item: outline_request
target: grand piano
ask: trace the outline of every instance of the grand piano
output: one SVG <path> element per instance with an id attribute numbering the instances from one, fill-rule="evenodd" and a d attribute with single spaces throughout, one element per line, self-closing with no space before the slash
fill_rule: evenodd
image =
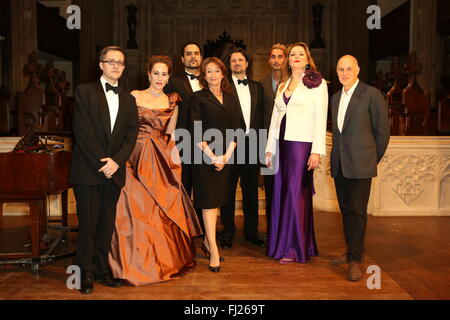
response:
<path id="1" fill-rule="evenodd" d="M 68 227 L 67 214 L 67 190 L 69 186 L 68 180 L 71 157 L 70 139 L 71 135 L 71 112 L 74 99 L 67 96 L 72 84 L 67 80 L 64 72 L 55 68 L 52 61 L 48 61 L 45 67 L 38 62 L 37 53 L 32 51 L 23 70 L 25 76 L 29 77 L 28 86 L 20 96 L 17 105 L 17 118 L 18 134 L 25 137 L 20 141 L 34 142 L 36 136 L 44 137 L 45 141 L 33 146 L 33 148 L 23 148 L 17 152 L 0 153 L 0 227 L 2 227 L 3 203 L 8 202 L 28 202 L 30 207 L 31 241 L 31 252 L 22 252 L 0 253 L 0 265 L 5 262 L 14 263 L 32 264 L 34 272 L 38 270 L 40 264 L 43 264 L 54 247 L 56 242 L 50 240 L 48 222 L 46 213 L 47 203 L 47 196 L 55 194 L 62 194 L 62 227 Z M 57 141 L 62 143 L 50 143 L 53 138 Z M 23 143 L 28 147 L 32 144 Z"/>
<path id="2" fill-rule="evenodd" d="M 49 242 L 47 223 L 46 205 L 47 197 L 54 194 L 62 194 L 62 225 L 68 227 L 67 191 L 69 187 L 68 179 L 71 156 L 71 152 L 60 150 L 52 150 L 39 153 L 20 153 L 14 152 L 0 153 L 0 219 L 2 219 L 2 202 L 27 202 L 30 206 L 31 252 L 0 253 L 0 261 L 26 264 L 32 264 L 32 271 L 38 271 L 40 264 L 45 264 L 48 257 L 49 247 L 56 245 Z M 41 255 L 44 251 L 48 255 Z"/>

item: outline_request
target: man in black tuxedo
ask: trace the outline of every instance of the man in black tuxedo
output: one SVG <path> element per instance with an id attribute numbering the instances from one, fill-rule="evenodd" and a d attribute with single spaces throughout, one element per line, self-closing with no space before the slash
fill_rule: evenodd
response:
<path id="1" fill-rule="evenodd" d="M 134 149 L 138 132 L 138 114 L 135 99 L 127 92 L 120 89 L 117 85 L 125 67 L 125 53 L 120 47 L 105 47 L 101 52 L 99 65 L 104 74 L 95 82 L 78 86 L 75 90 L 75 105 L 73 113 L 73 130 L 75 142 L 70 174 L 70 181 L 73 185 L 79 224 L 79 236 L 76 257 L 76 264 L 80 267 L 82 277 L 80 292 L 87 294 L 92 293 L 94 280 L 111 287 L 121 286 L 122 282 L 118 279 L 113 279 L 108 264 L 108 258 L 115 221 L 116 211 L 116 205 L 122 188 L 125 182 L 125 164 Z"/>
<path id="2" fill-rule="evenodd" d="M 198 78 L 200 74 L 200 68 L 202 61 L 202 53 L 199 45 L 193 42 L 188 42 L 183 47 L 181 51 L 181 60 L 184 66 L 184 71 L 175 75 L 169 79 L 169 82 L 164 91 L 167 93 L 177 92 L 180 96 L 182 101 L 179 105 L 179 110 L 176 129 L 188 129 L 190 116 L 189 107 L 189 102 L 190 98 L 194 92 L 201 90 L 201 87 Z M 191 165 L 182 163 L 182 182 L 188 194 L 191 195 L 192 185 L 192 174 Z"/>
<path id="3" fill-rule="evenodd" d="M 270 74 L 261 81 L 264 91 L 264 129 L 266 129 L 268 134 L 274 105 L 274 101 L 281 77 L 282 66 L 287 54 L 286 48 L 283 44 L 276 43 L 270 48 L 268 56 L 268 62 L 271 68 Z M 269 233 L 272 201 L 273 179 L 274 175 L 264 175 L 264 180 L 266 205 L 267 236 Z"/>
<path id="4" fill-rule="evenodd" d="M 184 71 L 175 75 L 170 77 L 168 85 L 164 89 L 165 93 L 171 93 L 175 92 L 179 94 L 182 100 L 179 105 L 179 109 L 176 129 L 188 129 L 190 116 L 189 103 L 190 98 L 194 92 L 202 90 L 198 77 L 200 74 L 200 68 L 202 61 L 202 51 L 199 44 L 192 42 L 188 42 L 181 48 L 181 60 L 184 66 Z M 193 155 L 191 149 L 191 158 L 189 163 L 184 163 L 183 154 L 183 150 L 180 150 L 180 154 L 182 162 L 182 184 L 190 197 L 192 190 L 192 167 Z M 203 227 L 203 222 L 201 210 L 196 209 L 197 214 Z M 176 135 L 177 143 L 180 142 L 179 136 Z"/>
<path id="5" fill-rule="evenodd" d="M 367 207 L 370 194 L 372 176 L 377 176 L 377 164 L 382 158 L 388 145 L 390 134 L 390 126 L 386 101 L 379 90 L 358 80 L 358 75 L 360 70 L 357 60 L 352 56 L 342 56 L 337 65 L 337 73 L 343 89 L 334 94 L 331 101 L 333 129 L 333 138 L 331 158 L 331 174 L 334 179 L 338 201 L 343 217 L 343 226 L 347 250 L 346 254 L 339 259 L 334 260 L 333 264 L 349 264 L 348 279 L 352 281 L 358 281 L 362 279 L 362 273 L 358 265 L 362 260 L 367 219 Z"/>
<path id="6" fill-rule="evenodd" d="M 184 71 L 170 77 L 168 85 L 163 89 L 167 93 L 177 92 L 180 96 L 182 100 L 182 104 L 179 107 L 179 111 L 177 121 L 177 129 L 181 128 L 186 129 L 188 128 L 188 123 L 190 115 L 189 110 L 189 100 L 194 91 L 195 92 L 201 90 L 201 87 L 198 78 L 200 74 L 200 68 L 202 61 L 202 52 L 200 47 L 201 46 L 194 42 L 188 42 L 181 48 L 181 60 L 184 66 Z M 183 185 L 185 185 L 185 181 L 183 181 Z M 190 189 L 186 191 L 190 192 Z"/>
<path id="7" fill-rule="evenodd" d="M 238 139 L 238 144 L 235 153 L 235 162 L 232 187 L 229 191 L 230 202 L 221 208 L 221 218 L 224 228 L 221 234 L 221 239 L 220 244 L 223 249 L 229 249 L 232 245 L 232 241 L 235 231 L 234 217 L 235 215 L 235 197 L 238 179 L 240 178 L 240 182 L 243 200 L 244 224 L 244 236 L 247 241 L 259 246 L 265 247 L 265 242 L 258 238 L 258 181 L 259 177 L 258 150 L 258 131 L 264 127 L 264 94 L 262 85 L 255 81 L 249 80 L 246 75 L 249 64 L 249 58 L 246 52 L 242 49 L 236 48 L 229 53 L 227 64 L 231 72 L 231 76 L 230 83 L 232 88 L 232 92 L 237 100 L 239 107 L 240 128 L 242 128 L 242 135 Z M 239 156 L 241 151 L 245 158 Z"/>

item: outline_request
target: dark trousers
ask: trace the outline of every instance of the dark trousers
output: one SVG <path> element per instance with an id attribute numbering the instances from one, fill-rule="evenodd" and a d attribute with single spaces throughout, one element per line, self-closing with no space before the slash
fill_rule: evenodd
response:
<path id="1" fill-rule="evenodd" d="M 339 205 L 343 216 L 343 226 L 347 250 L 347 255 L 348 261 L 352 261 L 361 262 L 364 249 L 364 243 L 367 221 L 367 207 L 369 199 L 372 179 L 348 179 L 343 176 L 341 167 L 339 166 L 338 176 L 334 178 Z"/>
<path id="2" fill-rule="evenodd" d="M 273 184 L 274 176 L 272 175 L 265 175 L 264 178 L 265 196 L 266 202 L 266 214 L 267 230 L 267 234 L 269 234 L 270 230 L 269 231 L 270 225 L 271 216 L 272 200 Z"/>
<path id="3" fill-rule="evenodd" d="M 244 217 L 244 237 L 247 239 L 251 239 L 257 236 L 258 228 L 258 191 L 259 169 L 259 164 L 243 164 L 239 165 L 235 165 L 235 169 L 233 170 L 232 181 L 229 193 L 229 203 L 221 207 L 221 220 L 224 227 L 221 235 L 232 239 L 235 233 L 235 225 L 234 221 L 235 213 L 235 198 L 238 180 L 240 177 L 240 182 L 242 193 L 242 198 Z"/>
<path id="4" fill-rule="evenodd" d="M 114 229 L 116 214 L 116 205 L 120 195 L 120 188 L 115 185 L 111 178 L 100 185 L 74 185 L 74 189 L 79 227 L 78 245 L 76 255 L 76 263 L 81 269 L 83 276 L 90 276 L 95 275 L 101 277 L 111 274 L 108 262 L 108 257 L 111 246 L 112 236 Z"/>
<path id="5" fill-rule="evenodd" d="M 181 174 L 182 182 L 183 186 L 189 197 L 191 198 L 192 189 L 193 187 L 192 178 L 192 164 L 186 164 L 182 163 L 182 176 Z M 198 208 L 195 208 L 196 213 L 200 223 L 201 224 L 203 233 L 205 233 L 203 219 L 202 210 Z"/>

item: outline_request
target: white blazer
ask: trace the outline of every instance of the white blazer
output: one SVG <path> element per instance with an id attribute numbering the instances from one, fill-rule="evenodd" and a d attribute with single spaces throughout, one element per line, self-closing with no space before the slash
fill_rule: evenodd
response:
<path id="1" fill-rule="evenodd" d="M 328 105 L 328 87 L 324 79 L 318 88 L 309 89 L 300 81 L 292 95 L 287 106 L 283 98 L 283 94 L 290 84 L 291 78 L 289 78 L 281 90 L 279 88 L 276 95 L 269 131 L 266 151 L 275 154 L 280 132 L 280 125 L 283 117 L 286 113 L 286 123 L 284 139 L 289 141 L 312 142 L 312 148 L 311 153 L 326 155 L 326 132 Z"/>

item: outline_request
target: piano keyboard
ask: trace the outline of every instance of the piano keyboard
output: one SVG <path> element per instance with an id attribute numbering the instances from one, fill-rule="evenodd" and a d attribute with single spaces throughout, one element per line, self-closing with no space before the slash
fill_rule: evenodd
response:
<path id="1" fill-rule="evenodd" d="M 10 152 L 14 150 L 14 148 L 21 138 L 22 137 L 0 137 L 0 153 L 5 153 Z"/>

